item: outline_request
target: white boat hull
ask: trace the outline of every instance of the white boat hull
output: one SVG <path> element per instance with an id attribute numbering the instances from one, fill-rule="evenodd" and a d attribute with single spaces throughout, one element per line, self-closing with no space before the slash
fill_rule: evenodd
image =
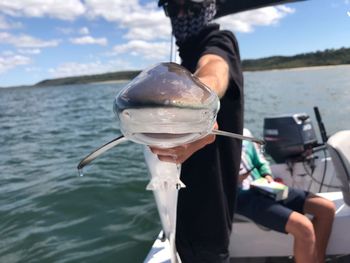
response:
<path id="1" fill-rule="evenodd" d="M 335 136 L 336 140 L 332 144 L 337 146 L 336 142 L 341 141 L 342 150 L 345 154 L 342 163 L 336 162 L 338 166 L 334 167 L 334 162 L 328 154 L 328 150 L 318 152 L 307 162 L 293 162 L 281 164 L 275 164 L 271 166 L 274 177 L 280 179 L 288 186 L 309 191 L 317 194 L 334 202 L 336 209 L 336 213 L 328 246 L 326 251 L 327 256 L 341 255 L 350 255 L 350 206 L 344 203 L 343 193 L 340 190 L 340 185 L 343 191 L 348 189 L 348 180 L 350 165 L 350 145 L 349 141 L 350 131 Z M 232 232 L 229 249 L 231 258 L 245 258 L 249 261 L 261 258 L 288 257 L 293 255 L 293 236 L 270 230 L 257 225 L 253 222 L 245 219 L 237 215 L 233 224 Z M 164 247 L 164 243 L 157 239 L 148 256 L 145 262 L 168 262 L 170 252 Z M 346 177 L 342 182 L 337 178 L 342 172 L 340 165 L 345 163 L 346 170 L 342 175 Z M 332 157 L 337 160 L 338 156 L 333 153 Z M 327 144 L 327 148 L 332 146 Z M 348 260 L 350 256 L 346 256 Z"/>
<path id="2" fill-rule="evenodd" d="M 246 221 L 244 222 L 237 222 L 233 224 L 233 228 L 231 238 L 229 250 L 232 257 L 244 258 L 253 257 L 279 257 L 292 256 L 293 252 L 293 236 L 265 229 L 250 221 Z M 350 236 L 349 232 L 350 226 L 350 208 L 344 204 L 341 191 L 318 194 L 332 201 L 336 204 L 336 214 L 327 250 L 327 255 L 335 255 L 350 254 Z"/>
<path id="3" fill-rule="evenodd" d="M 267 229 L 258 225 L 251 221 L 243 220 L 239 215 L 239 220 L 235 221 L 233 225 L 229 249 L 232 258 L 253 258 L 276 257 L 285 257 L 292 256 L 293 252 L 293 240 L 292 236 Z M 336 214 L 327 250 L 327 255 L 345 255 L 350 254 L 350 207 L 345 204 L 343 200 L 342 192 L 328 192 L 317 194 L 335 202 L 336 208 Z M 170 262 L 170 253 L 166 243 L 161 241 L 160 234 L 144 262 L 150 263 L 163 262 L 161 263 Z"/>

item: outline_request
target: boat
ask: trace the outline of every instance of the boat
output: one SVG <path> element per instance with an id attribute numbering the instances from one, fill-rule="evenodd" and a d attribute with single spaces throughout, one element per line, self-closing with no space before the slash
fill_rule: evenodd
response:
<path id="1" fill-rule="evenodd" d="M 318 144 L 314 127 L 308 115 L 304 113 L 299 113 L 268 117 L 264 119 L 264 138 L 266 142 L 265 150 L 272 160 L 271 166 L 272 172 L 276 180 L 290 186 L 301 189 L 308 190 L 334 202 L 336 209 L 335 218 L 327 250 L 327 256 L 330 262 L 350 262 L 350 236 L 348 231 L 350 227 L 350 130 L 339 131 L 328 138 L 317 107 L 314 108 L 321 136 L 322 142 Z M 233 262 L 265 262 L 264 259 L 269 258 L 272 262 L 288 262 L 280 258 L 291 258 L 293 254 L 293 236 L 267 229 L 256 224 L 248 219 L 236 214 L 232 229 L 229 250 Z M 148 263 L 171 262 L 166 247 L 162 241 L 162 234 L 160 232 L 144 262 Z M 344 261 L 336 261 L 343 257 Z M 277 261 L 272 259 L 280 259 Z"/>

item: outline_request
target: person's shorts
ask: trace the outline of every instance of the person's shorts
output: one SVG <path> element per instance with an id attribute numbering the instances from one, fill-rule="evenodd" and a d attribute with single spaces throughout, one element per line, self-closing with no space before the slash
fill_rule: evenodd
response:
<path id="1" fill-rule="evenodd" d="M 288 198 L 284 200 L 280 201 L 276 201 L 273 199 L 255 191 L 251 190 L 241 190 L 238 195 L 237 200 L 237 204 L 236 213 L 240 214 L 250 219 L 256 223 L 263 226 L 276 231 L 283 233 L 287 233 L 285 229 L 288 220 L 290 215 L 293 211 L 298 212 L 304 215 L 304 204 L 309 192 L 299 189 L 289 188 Z"/>

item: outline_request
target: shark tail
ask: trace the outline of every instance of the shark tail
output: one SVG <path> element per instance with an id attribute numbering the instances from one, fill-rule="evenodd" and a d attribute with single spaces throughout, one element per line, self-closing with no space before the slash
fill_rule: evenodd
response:
<path id="1" fill-rule="evenodd" d="M 181 259 L 177 251 L 175 241 L 175 233 L 169 236 L 170 251 L 171 257 L 171 263 L 182 263 Z"/>

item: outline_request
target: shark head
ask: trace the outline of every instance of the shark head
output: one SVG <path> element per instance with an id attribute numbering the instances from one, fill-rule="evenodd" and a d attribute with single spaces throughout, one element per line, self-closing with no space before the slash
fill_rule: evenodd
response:
<path id="1" fill-rule="evenodd" d="M 172 63 L 161 63 L 143 71 L 133 80 L 119 92 L 114 101 L 114 111 L 120 121 L 120 127 L 121 131 L 126 138 L 134 142 L 152 146 L 165 147 L 172 147 L 191 142 L 207 135 L 212 131 L 220 105 L 218 96 L 209 88 L 201 82 L 187 70 L 178 64 Z"/>
<path id="2" fill-rule="evenodd" d="M 122 142 L 129 140 L 140 144 L 165 148 L 169 148 L 189 143 L 197 140 L 209 134 L 213 134 L 241 140 L 249 140 L 261 144 L 265 143 L 261 140 L 229 132 L 213 129 L 220 106 L 220 101 L 216 93 L 201 82 L 187 70 L 178 64 L 172 63 L 161 63 L 143 71 L 119 92 L 114 101 L 114 111 L 120 122 L 120 129 L 123 135 L 118 137 L 98 148 L 82 159 L 77 168 L 80 170 L 103 153 Z"/>

